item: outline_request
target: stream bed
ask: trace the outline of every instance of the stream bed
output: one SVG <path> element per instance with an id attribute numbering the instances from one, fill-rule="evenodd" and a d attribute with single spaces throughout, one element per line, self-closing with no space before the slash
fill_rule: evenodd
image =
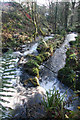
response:
<path id="1" fill-rule="evenodd" d="M 73 90 L 70 89 L 59 81 L 57 77 L 58 73 L 59 70 L 64 67 L 66 58 L 66 52 L 68 48 L 70 48 L 69 42 L 71 41 L 75 41 L 75 37 L 78 35 L 74 33 L 70 33 L 72 34 L 68 34 L 66 37 L 64 42 L 60 48 L 56 49 L 56 50 L 53 55 L 49 60 L 44 63 L 44 64 L 46 67 L 43 66 L 41 70 L 41 74 L 40 74 L 42 82 L 41 80 L 40 85 L 48 91 L 50 90 L 48 89 L 52 89 L 52 91 L 55 86 L 56 90 L 60 90 L 59 91 L 62 96 L 65 92 L 65 97 L 66 95 L 65 99 L 67 100 L 69 99 L 74 95 L 75 95 L 73 91 Z M 72 104 L 66 107 L 71 110 L 76 110 L 78 105 L 80 104 L 79 102 L 80 102 L 79 98 L 76 97 L 76 101 L 75 99 Z M 67 90 L 67 94 L 66 92 Z M 74 100 L 74 97 L 73 98 Z"/>
<path id="2" fill-rule="evenodd" d="M 37 50 L 36 49 L 38 45 L 38 42 L 36 42 L 30 45 L 30 43 L 28 46 L 24 45 L 22 47 L 22 52 L 19 51 L 11 53 L 8 55 L 13 57 L 15 58 L 10 59 L 11 65 L 8 66 L 5 71 L 9 71 L 5 76 L 6 79 L 8 75 L 8 82 L 10 82 L 12 87 L 13 88 L 9 87 L 6 88 L 6 86 L 2 89 L 5 89 L 9 91 L 7 92 L 4 91 L 0 92 L 0 97 L 2 93 L 2 95 L 6 95 L 6 96 L 7 97 L 3 96 L 0 98 L 6 101 L 5 102 L 1 101 L 2 106 L 5 106 L 3 107 L 14 109 L 14 104 L 18 103 L 19 104 L 24 104 L 19 100 L 25 98 L 25 96 L 21 95 L 21 92 L 22 92 L 26 90 L 25 89 L 20 81 L 28 78 L 27 77 L 26 73 L 23 74 L 23 71 L 21 71 L 21 68 L 17 67 L 17 63 L 18 63 L 20 57 L 23 56 L 23 57 L 27 55 L 27 54 L 31 54 L 33 53 L 38 54 Z M 67 97 L 64 98 L 69 99 L 73 94 L 74 96 L 74 92 L 70 89 L 67 88 L 69 87 L 64 86 L 57 78 L 58 71 L 62 68 L 64 67 L 66 58 L 66 52 L 69 47 L 70 47 L 69 45 L 69 41 L 75 41 L 75 37 L 78 35 L 76 33 L 72 33 L 67 35 L 64 42 L 60 48 L 57 48 L 52 57 L 50 58 L 45 62 L 44 61 L 44 65 L 48 67 L 48 68 L 45 67 L 41 65 L 40 76 L 41 80 L 40 81 L 40 86 L 44 88 L 45 90 L 49 91 L 49 89 L 53 89 L 55 86 L 56 90 L 59 90 L 61 95 L 63 95 L 66 91 L 67 89 Z M 79 98 L 77 98 L 73 103 L 74 106 L 70 105 L 69 105 L 68 109 L 74 110 L 79 103 Z M 6 56 L 3 61 L 3 63 L 8 64 L 6 63 L 7 59 Z M 46 39 L 51 38 L 54 36 L 48 36 L 50 37 L 46 37 L 43 39 L 48 40 Z M 10 95 L 11 93 L 12 97 L 11 98 L 7 96 L 8 95 Z M 15 91 L 13 93 L 9 92 L 11 91 Z M 8 112 L 6 112 L 6 115 L 8 115 Z M 21 90 L 18 88 L 21 88 L 22 91 L 19 91 Z M 12 72 L 14 74 L 11 74 L 11 70 Z M 8 103 L 6 102 L 7 100 L 8 102 Z M 14 62 L 11 62 L 12 61 Z"/>

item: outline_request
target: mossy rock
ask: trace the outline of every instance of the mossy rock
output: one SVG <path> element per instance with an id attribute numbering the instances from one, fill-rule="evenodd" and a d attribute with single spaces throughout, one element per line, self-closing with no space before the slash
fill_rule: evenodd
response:
<path id="1" fill-rule="evenodd" d="M 34 60 L 29 60 L 28 62 L 24 64 L 24 67 L 27 68 L 33 68 L 34 67 L 39 68 L 39 67 L 38 63 Z"/>
<path id="2" fill-rule="evenodd" d="M 48 51 L 51 55 L 52 57 L 53 53 L 53 46 L 51 44 L 47 50 L 47 53 Z"/>
<path id="3" fill-rule="evenodd" d="M 45 52 L 43 55 L 46 61 L 51 55 L 49 52 Z"/>
<path id="4" fill-rule="evenodd" d="M 33 59 L 36 63 L 40 65 L 43 61 L 41 57 L 39 55 L 35 56 L 35 55 L 28 54 L 26 57 L 29 59 Z"/>
<path id="5" fill-rule="evenodd" d="M 35 85 L 33 86 L 40 86 L 39 83 L 39 79 L 36 77 L 34 77 L 31 82 L 33 82 L 31 83 Z"/>
<path id="6" fill-rule="evenodd" d="M 43 61 L 43 60 L 39 55 L 35 57 L 36 62 L 40 65 Z"/>
<path id="7" fill-rule="evenodd" d="M 72 70 L 74 69 L 69 66 L 65 66 L 63 69 L 59 70 L 58 74 L 58 78 L 61 82 L 69 87 L 70 87 L 74 90 L 77 89 L 75 90 L 80 90 L 80 76 L 78 72 L 77 74 L 75 70 Z"/>
<path id="8" fill-rule="evenodd" d="M 51 53 L 47 52 L 43 52 L 45 53 L 39 54 L 39 56 L 41 59 L 41 61 L 44 61 L 48 59 L 51 55 Z"/>
<path id="9" fill-rule="evenodd" d="M 63 69 L 59 70 L 58 75 L 58 77 L 61 82 L 69 87 L 73 84 L 73 78 L 71 78 L 72 74 L 72 70 L 71 69 L 66 67 L 67 68 L 64 67 Z"/>
<path id="10" fill-rule="evenodd" d="M 34 59 L 35 57 L 36 56 L 32 54 L 28 54 L 24 57 L 30 59 Z"/>
<path id="11" fill-rule="evenodd" d="M 43 62 L 45 59 L 45 58 L 43 54 L 39 54 L 39 56 L 42 60 Z"/>
<path id="12" fill-rule="evenodd" d="M 37 87 L 35 86 L 40 86 L 39 83 L 39 81 L 37 77 L 33 77 L 35 78 L 30 78 L 24 81 L 24 85 L 28 85 L 26 84 L 31 83 L 33 84 L 33 86 Z"/>
<path id="13" fill-rule="evenodd" d="M 37 48 L 37 51 L 40 52 L 38 53 L 45 52 L 49 47 L 45 41 L 43 39 L 42 41 Z"/>
<path id="14" fill-rule="evenodd" d="M 31 68 L 25 68 L 25 71 L 29 74 L 33 76 L 37 76 L 39 79 L 39 69 L 35 67 Z"/>
<path id="15" fill-rule="evenodd" d="M 66 63 L 65 67 L 69 67 L 73 69 L 74 70 L 76 70 L 78 66 L 78 61 L 76 56 L 75 58 L 72 56 L 66 59 Z"/>
<path id="16" fill-rule="evenodd" d="M 39 69 L 37 68 L 33 68 L 32 71 L 33 75 L 38 77 L 39 79 Z"/>

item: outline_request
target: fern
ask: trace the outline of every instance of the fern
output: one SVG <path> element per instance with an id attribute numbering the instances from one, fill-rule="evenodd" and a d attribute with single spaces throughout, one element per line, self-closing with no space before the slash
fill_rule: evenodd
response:
<path id="1" fill-rule="evenodd" d="M 11 114 L 11 108 L 9 108 L 8 103 L 10 103 L 10 98 L 12 97 L 12 93 L 14 93 L 14 89 L 15 90 L 13 86 L 12 81 L 14 79 L 16 79 L 16 75 L 15 64 L 15 58 L 12 57 L 11 52 L 8 52 L 2 56 L 2 59 L 0 67 L 0 120 L 2 120 L 9 119 L 11 115 L 10 112 Z"/>

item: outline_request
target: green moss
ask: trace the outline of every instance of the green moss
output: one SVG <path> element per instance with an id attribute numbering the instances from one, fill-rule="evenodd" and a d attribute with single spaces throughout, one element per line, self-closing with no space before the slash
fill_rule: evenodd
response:
<path id="1" fill-rule="evenodd" d="M 42 60 L 43 62 L 45 60 L 45 56 L 44 58 L 43 54 L 39 54 L 39 56 Z"/>
<path id="2" fill-rule="evenodd" d="M 39 81 L 37 77 L 34 77 L 31 81 L 34 86 L 40 86 L 39 83 Z"/>
<path id="3" fill-rule="evenodd" d="M 25 68 L 25 71 L 29 74 L 33 76 L 35 76 L 39 77 L 39 69 L 35 67 L 31 68 Z"/>
<path id="4" fill-rule="evenodd" d="M 41 65 L 41 63 L 42 63 L 48 59 L 52 54 L 53 56 L 53 51 L 54 45 L 56 49 L 57 43 L 60 43 L 60 41 L 55 41 L 52 39 L 53 40 L 48 40 L 50 41 L 46 42 L 43 40 L 41 42 L 38 46 L 37 49 L 39 53 L 40 54 L 36 56 L 34 55 L 29 55 L 25 56 L 30 60 L 24 65 L 25 70 L 30 74 L 34 76 L 40 77 L 39 76 L 39 65 Z M 57 35 L 53 38 L 58 38 L 58 39 L 62 37 L 59 35 Z"/>
<path id="5" fill-rule="evenodd" d="M 30 78 L 24 81 L 24 85 L 26 85 L 30 82 L 35 86 L 39 86 L 39 81 L 37 77 L 33 77 L 35 78 Z"/>
<path id="6" fill-rule="evenodd" d="M 35 76 L 39 77 L 39 69 L 37 68 L 33 68 L 32 70 L 32 74 Z"/>
<path id="7" fill-rule="evenodd" d="M 68 50 L 66 54 L 67 54 L 66 64 L 64 68 L 60 70 L 59 69 L 58 76 L 59 80 L 66 85 L 70 87 L 74 90 L 80 90 L 80 77 L 79 73 L 80 69 L 80 56 L 79 58 L 80 52 L 80 48 L 78 46 L 80 45 L 80 41 L 78 40 L 80 40 L 80 36 L 77 37 L 75 42 L 71 42 L 72 44 L 71 43 L 71 48 Z"/>
<path id="8" fill-rule="evenodd" d="M 40 53 L 45 52 L 49 47 L 45 41 L 43 39 L 37 48 L 37 51 Z"/>
<path id="9" fill-rule="evenodd" d="M 40 65 L 43 61 L 43 60 L 40 56 L 40 55 L 37 56 L 29 54 L 26 56 L 27 58 L 32 60 L 32 58 L 35 64 L 35 62 Z"/>
<path id="10" fill-rule="evenodd" d="M 39 68 L 39 66 L 35 60 L 29 60 L 25 65 L 26 68 L 33 68 L 34 67 Z"/>
<path id="11" fill-rule="evenodd" d="M 40 65 L 43 61 L 43 58 L 42 60 L 40 56 L 36 56 L 35 58 L 36 62 Z"/>
<path id="12" fill-rule="evenodd" d="M 67 68 L 65 68 L 61 69 L 58 73 L 58 77 L 61 82 L 66 85 L 70 87 L 72 85 L 73 81 L 74 80 L 70 79 L 71 74 L 71 70 Z"/>
<path id="13" fill-rule="evenodd" d="M 38 58 L 40 63 L 41 63 L 46 60 L 51 56 L 51 53 L 47 52 L 43 52 L 45 53 L 39 54 Z"/>
<path id="14" fill-rule="evenodd" d="M 36 60 L 29 60 L 24 66 L 24 68 L 26 71 L 27 72 L 31 75 L 36 76 L 40 77 L 39 76 L 39 66 Z"/>
<path id="15" fill-rule="evenodd" d="M 45 52 L 43 55 L 46 61 L 51 55 L 49 52 Z"/>

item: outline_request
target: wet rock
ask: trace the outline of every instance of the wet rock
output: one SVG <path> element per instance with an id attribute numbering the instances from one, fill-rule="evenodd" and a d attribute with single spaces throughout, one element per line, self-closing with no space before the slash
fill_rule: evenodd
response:
<path id="1" fill-rule="evenodd" d="M 13 52 L 13 56 L 16 57 L 21 57 L 23 54 L 19 51 L 15 51 L 17 52 Z"/>
<path id="2" fill-rule="evenodd" d="M 32 106 L 32 104 L 28 110 L 28 119 L 31 120 L 38 120 L 43 119 L 46 115 L 46 113 L 43 106 L 39 104 L 40 105 L 36 105 Z"/>
<path id="3" fill-rule="evenodd" d="M 18 105 L 18 107 L 17 105 L 14 111 L 12 117 L 13 115 L 12 120 L 27 120 L 28 119 L 27 116 L 27 110 L 26 106 L 22 106 Z"/>
<path id="4" fill-rule="evenodd" d="M 15 110 L 14 110 L 12 119 L 10 120 L 30 120 L 34 119 L 32 120 L 37 120 L 43 118 L 45 115 L 46 117 L 46 111 L 45 113 L 44 107 L 42 103 L 43 99 L 43 97 L 46 98 L 46 93 L 45 89 L 39 86 L 35 88 L 32 87 L 27 89 L 27 90 L 24 88 L 20 86 L 19 85 L 19 89 L 21 89 L 19 93 L 17 94 L 19 94 L 18 97 L 16 93 L 16 100 L 17 100 L 14 105 L 15 106 Z"/>
<path id="5" fill-rule="evenodd" d="M 33 117 L 33 120 L 37 120 L 42 118 L 47 115 L 46 114 L 43 104 L 42 106 L 43 97 L 47 97 L 46 96 L 45 90 L 41 87 L 37 87 L 35 94 L 33 89 L 33 96 L 31 97 L 30 98 L 28 102 L 28 110 L 27 114 L 29 119 L 31 120 Z"/>

